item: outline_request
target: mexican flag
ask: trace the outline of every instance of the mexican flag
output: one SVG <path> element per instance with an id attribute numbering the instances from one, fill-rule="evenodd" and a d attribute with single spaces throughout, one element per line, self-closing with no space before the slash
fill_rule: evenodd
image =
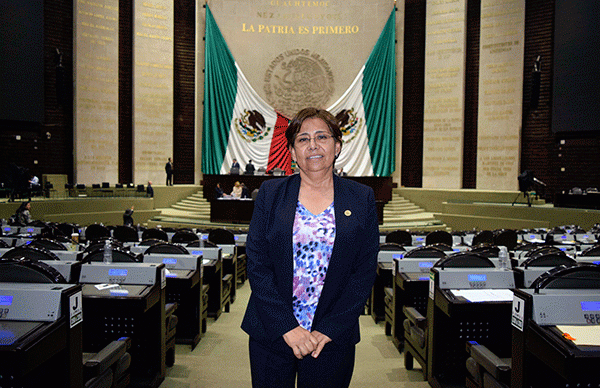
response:
<path id="1" fill-rule="evenodd" d="M 227 174 L 234 158 L 238 160 L 242 168 L 249 159 L 257 167 L 264 167 L 268 170 L 279 168 L 291 174 L 291 159 L 284 136 L 289 121 L 261 99 L 248 82 L 232 55 L 207 5 L 206 14 L 204 125 L 202 152 L 202 170 L 204 174 Z M 394 171 L 395 157 L 395 7 L 369 58 L 348 90 L 328 110 L 338 118 L 343 134 L 343 145 L 341 154 L 336 163 L 336 167 L 353 176 L 388 176 Z"/>

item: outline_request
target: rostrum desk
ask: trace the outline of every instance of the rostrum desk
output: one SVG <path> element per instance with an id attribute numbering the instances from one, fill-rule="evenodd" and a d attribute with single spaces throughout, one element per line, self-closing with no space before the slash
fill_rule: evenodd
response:
<path id="1" fill-rule="evenodd" d="M 490 268 L 444 268 L 432 267 L 427 312 L 428 335 L 427 340 L 427 380 L 432 387 L 464 387 L 466 378 L 466 361 L 468 357 L 466 346 L 466 341 L 476 341 L 486 346 L 501 358 L 511 354 L 511 336 L 510 321 L 512 301 L 497 301 L 471 302 L 461 296 L 455 296 L 452 290 L 457 289 L 514 289 L 514 273 L 509 270 Z"/>
<path id="2" fill-rule="evenodd" d="M 177 313 L 178 321 L 176 335 L 176 343 L 181 344 L 190 344 L 193 351 L 201 339 L 202 331 L 202 256 L 179 254 L 154 253 L 144 255 L 144 262 L 149 263 L 164 263 L 168 272 L 166 275 L 166 303 L 177 303 Z"/>
<path id="3" fill-rule="evenodd" d="M 78 388 L 82 386 L 82 332 L 81 315 L 75 315 L 81 305 L 81 286 L 72 284 L 39 284 L 17 283 L 0 283 L 0 387 L 20 387 L 35 388 L 47 386 Z"/>
<path id="4" fill-rule="evenodd" d="M 165 306 L 166 296 L 165 291 L 166 281 L 164 264 L 128 263 L 117 262 L 109 264 L 95 262 L 82 265 L 80 281 L 83 285 L 84 326 L 83 349 L 87 352 L 97 352 L 109 343 L 122 337 L 131 337 L 132 345 L 129 351 L 132 357 L 131 372 L 131 387 L 158 387 L 165 378 L 166 368 L 166 325 Z M 109 284 L 109 288 L 101 287 Z"/>

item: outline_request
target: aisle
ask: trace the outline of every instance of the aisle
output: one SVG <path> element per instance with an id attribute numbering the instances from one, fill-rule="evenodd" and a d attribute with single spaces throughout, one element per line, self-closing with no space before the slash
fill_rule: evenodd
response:
<path id="1" fill-rule="evenodd" d="M 167 370 L 167 377 L 159 388 L 238 388 L 251 387 L 248 354 L 248 336 L 239 328 L 250 293 L 248 282 L 237 290 L 237 298 L 229 313 L 223 313 L 217 321 L 209 319 L 207 332 L 192 353 L 189 345 L 177 345 L 175 365 Z M 397 388 L 430 387 L 423 379 L 420 370 L 406 371 L 403 366 L 403 357 L 395 348 L 389 338 L 385 336 L 383 324 L 375 324 L 371 316 L 361 316 L 361 330 L 362 340 L 357 347 L 356 366 L 351 386 L 353 388 L 383 388 L 392 387 Z"/>

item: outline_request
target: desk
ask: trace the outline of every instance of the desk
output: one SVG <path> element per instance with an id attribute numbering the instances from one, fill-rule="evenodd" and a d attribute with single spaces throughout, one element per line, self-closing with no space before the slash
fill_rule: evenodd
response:
<path id="1" fill-rule="evenodd" d="M 251 220 L 254 208 L 254 201 L 246 199 L 219 199 L 210 201 L 211 208 L 210 219 L 211 222 L 238 223 L 249 224 Z"/>
<path id="2" fill-rule="evenodd" d="M 82 351 L 81 347 L 82 331 L 81 322 L 70 328 L 69 322 L 70 298 L 81 291 L 81 285 L 67 285 L 61 300 L 61 317 L 52 322 L 26 321 L 0 321 L 0 328 L 2 332 L 0 339 L 0 387 L 15 386 L 33 388 L 42 387 L 51 385 L 63 387 L 78 388 L 82 386 Z"/>
<path id="3" fill-rule="evenodd" d="M 385 300 L 384 302 L 385 294 L 384 289 L 387 287 L 392 287 L 392 280 L 393 263 L 389 262 L 379 262 L 377 268 L 377 275 L 372 290 L 370 303 L 371 311 L 371 316 L 376 323 L 384 319 L 385 317 Z"/>
<path id="4" fill-rule="evenodd" d="M 393 342 L 397 348 L 401 348 L 403 344 L 404 331 L 403 326 L 404 319 L 406 318 L 402 310 L 404 306 L 413 307 L 420 313 L 425 316 L 427 309 L 427 301 L 429 278 L 428 273 L 412 273 L 396 272 L 393 282 L 394 292 L 394 314 L 393 323 L 391 329 L 391 333 Z"/>
<path id="5" fill-rule="evenodd" d="M 598 369 L 600 362 L 600 346 L 578 346 L 563 337 L 561 333 L 554 325 L 542 326 L 533 320 L 533 290 L 515 290 L 515 298 L 524 301 L 524 318 L 522 331 L 513 325 L 512 330 L 512 362 L 511 387 L 516 388 L 533 387 L 537 388 L 553 386 L 561 386 L 584 387 L 600 385 L 600 376 Z M 555 296 L 554 300 L 558 301 L 556 309 L 561 310 L 560 296 Z"/>
<path id="6" fill-rule="evenodd" d="M 228 222 L 249 223 L 252 214 L 253 204 L 242 204 L 232 205 L 237 208 L 227 211 L 232 212 L 240 211 L 239 218 L 235 218 L 225 213 L 221 213 L 223 204 L 217 204 L 215 210 L 217 213 L 213 212 L 213 202 L 215 202 L 214 196 L 216 184 L 220 183 L 222 188 L 225 193 L 230 193 L 236 181 L 242 182 L 248 187 L 249 193 L 260 187 L 265 180 L 272 179 L 280 179 L 280 176 L 260 175 L 213 175 L 205 174 L 202 181 L 204 198 L 211 202 L 211 222 Z M 379 220 L 379 224 L 383 224 L 383 209 L 386 203 L 392 199 L 392 189 L 394 185 L 391 177 L 382 177 L 366 176 L 364 177 L 344 177 L 344 179 L 350 179 L 366 185 L 372 188 L 374 192 Z"/>
<path id="7" fill-rule="evenodd" d="M 160 287 L 160 282 L 152 286 L 136 285 L 122 285 L 121 287 L 129 292 L 127 296 L 111 295 L 110 289 L 98 290 L 94 284 L 84 284 L 83 289 L 83 319 L 84 328 L 83 349 L 88 352 L 97 352 L 110 342 L 124 336 L 130 337 L 132 341 L 130 352 L 132 357 L 131 372 L 132 370 L 131 387 L 150 387 L 157 388 L 164 379 L 166 371 L 165 289 Z"/>
<path id="8" fill-rule="evenodd" d="M 204 259 L 203 264 L 203 283 L 209 285 L 208 294 L 208 303 L 207 312 L 208 316 L 213 318 L 218 319 L 222 312 L 224 307 L 223 290 L 223 264 L 222 259 Z"/>

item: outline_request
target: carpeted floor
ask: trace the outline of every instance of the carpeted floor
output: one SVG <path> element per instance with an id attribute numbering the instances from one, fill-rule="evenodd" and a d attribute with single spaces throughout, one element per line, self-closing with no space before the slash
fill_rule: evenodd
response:
<path id="1" fill-rule="evenodd" d="M 208 388 L 251 387 L 248 353 L 248 336 L 239 328 L 250 293 L 250 285 L 246 282 L 237 292 L 237 298 L 229 313 L 223 313 L 217 321 L 209 319 L 207 332 L 193 352 L 188 345 L 177 345 L 175 365 L 167 369 L 167 376 L 160 388 Z M 392 343 L 390 338 L 385 335 L 383 323 L 375 324 L 371 316 L 361 316 L 361 332 L 362 340 L 357 346 L 356 365 L 351 386 L 352 388 L 421 387 L 430 387 L 425 381 L 419 368 L 408 372 L 403 365 L 403 355 L 399 353 Z"/>

